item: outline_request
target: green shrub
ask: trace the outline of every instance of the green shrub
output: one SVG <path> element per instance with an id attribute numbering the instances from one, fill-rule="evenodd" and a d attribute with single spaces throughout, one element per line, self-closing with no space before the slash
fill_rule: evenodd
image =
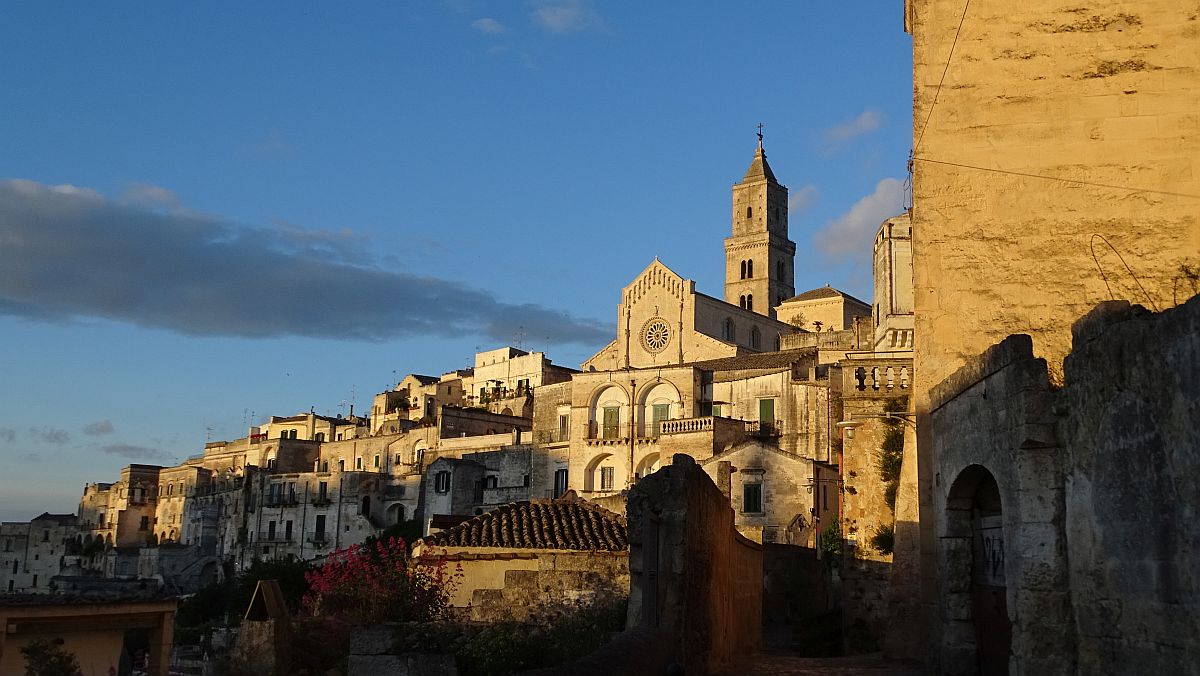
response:
<path id="1" fill-rule="evenodd" d="M 875 532 L 870 539 L 870 544 L 874 549 L 882 554 L 888 555 L 893 553 L 894 545 L 894 529 L 892 525 L 882 524 L 877 527 Z"/>
<path id="2" fill-rule="evenodd" d="M 25 661 L 25 676 L 76 676 L 81 673 L 81 668 L 74 654 L 62 647 L 62 640 L 37 639 L 19 649 Z"/>

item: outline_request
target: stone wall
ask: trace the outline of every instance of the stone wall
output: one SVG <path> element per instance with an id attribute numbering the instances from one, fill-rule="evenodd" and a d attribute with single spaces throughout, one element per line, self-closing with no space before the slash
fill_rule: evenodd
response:
<path id="1" fill-rule="evenodd" d="M 1170 308 L 1196 292 L 1181 266 L 1197 266 L 1200 225 L 1193 196 L 1200 194 L 1200 121 L 1196 114 L 1200 85 L 1200 16 L 1194 3 L 1171 0 L 1107 0 L 1091 3 L 1038 0 L 1016 4 L 999 0 L 905 0 L 905 27 L 913 38 L 913 118 L 912 205 L 916 354 L 916 409 L 919 415 L 919 490 L 911 485 L 900 493 L 920 496 L 922 576 L 926 590 L 937 586 L 932 567 L 936 532 L 923 524 L 935 491 L 926 422 L 928 390 L 985 348 L 1011 334 L 1030 334 L 1034 354 L 1047 359 L 1049 372 L 1060 383 L 1062 358 L 1070 351 L 1070 325 L 1099 301 L 1121 298 L 1157 309 Z M 924 596 L 930 614 L 936 599 Z M 922 644 L 914 634 L 908 644 Z"/>
<path id="2" fill-rule="evenodd" d="M 631 582 L 628 627 L 660 627 L 669 630 L 675 639 L 674 657 L 690 672 L 709 673 L 729 664 L 736 655 L 755 652 L 761 645 L 763 547 L 736 533 L 729 501 L 689 455 L 675 455 L 672 464 L 642 479 L 630 489 L 628 501 Z"/>
<path id="3" fill-rule="evenodd" d="M 424 549 L 426 554 L 443 554 L 451 571 L 461 568 L 462 576 L 451 601 L 452 606 L 464 609 L 466 617 L 475 622 L 529 621 L 546 609 L 561 609 L 566 605 L 583 605 L 625 597 L 629 587 L 628 552 L 449 547 Z"/>
<path id="4" fill-rule="evenodd" d="M 985 626 L 989 603 L 999 605 L 1011 627 L 1010 670 L 1014 673 L 1189 673 L 1200 667 L 1200 592 L 1194 564 L 1200 531 L 1195 525 L 1195 496 L 1200 494 L 1200 432 L 1195 422 L 1200 410 L 1200 296 L 1158 316 L 1120 302 L 1104 303 L 1074 326 L 1074 351 L 1065 361 L 1065 386 L 1053 388 L 1045 360 L 1036 358 L 1029 336 L 1011 336 L 959 370 L 931 392 L 933 510 L 921 519 L 936 526 L 935 665 L 940 674 L 973 674 L 992 644 L 996 626 Z"/>

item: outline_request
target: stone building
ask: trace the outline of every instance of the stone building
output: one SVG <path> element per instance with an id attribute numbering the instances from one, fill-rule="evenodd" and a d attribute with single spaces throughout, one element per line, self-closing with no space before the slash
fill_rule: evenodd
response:
<path id="1" fill-rule="evenodd" d="M 413 551 L 416 559 L 435 558 L 462 573 L 449 604 L 474 622 L 527 621 L 545 608 L 558 608 L 565 602 L 584 605 L 622 598 L 629 590 L 628 541 L 624 517 L 569 495 L 561 500 L 535 500 L 514 502 L 423 539 Z"/>
<path id="2" fill-rule="evenodd" d="M 1196 670 L 1194 585 L 1174 573 L 1196 530 L 1189 525 L 1159 536 L 1160 517 L 1179 509 L 1197 441 L 1177 433 L 1167 413 L 1190 409 L 1194 387 L 1174 377 L 1196 351 L 1163 332 L 1144 333 L 1136 344 L 1122 338 L 1150 325 L 1166 327 L 1182 321 L 1179 306 L 1196 293 L 1200 142 L 1195 111 L 1200 85 L 1200 39 L 1195 6 L 1166 0 L 1111 0 L 1082 7 L 1043 0 L 1017 5 L 993 1 L 907 0 L 904 19 L 915 49 L 912 223 L 915 334 L 913 406 L 917 414 L 917 445 L 906 453 L 899 494 L 893 583 L 896 600 L 889 651 L 929 659 L 938 673 L 1179 673 Z M 1125 301 L 1163 312 L 1160 319 L 1128 322 L 1102 337 L 1091 318 L 1072 337 L 1072 324 L 1105 301 Z M 1123 481 L 1143 480 L 1146 493 L 1126 499 Z M 1134 365 L 1162 375 L 1149 390 Z M 1081 359 L 1106 345 L 1125 345 L 1126 350 Z M 1169 436 L 1178 443 L 1165 457 L 1159 441 Z M 1141 563 L 1130 549 L 1155 553 Z M 1128 429 L 1145 430 L 1143 439 L 1129 439 Z M 1146 410 L 1145 401 L 1159 401 L 1165 409 Z M 1129 466 L 1162 457 L 1166 464 Z M 1099 455 L 1121 466 L 1096 464 Z"/>
<path id="3" fill-rule="evenodd" d="M 80 531 L 78 517 L 73 514 L 56 514 L 44 513 L 28 522 L 0 522 L 0 590 L 9 593 L 47 593 L 53 591 L 52 577 L 61 573 L 65 567 L 79 565 L 80 548 Z"/>

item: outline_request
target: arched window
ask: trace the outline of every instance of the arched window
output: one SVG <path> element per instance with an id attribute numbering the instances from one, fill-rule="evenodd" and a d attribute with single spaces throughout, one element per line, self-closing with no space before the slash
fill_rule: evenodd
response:
<path id="1" fill-rule="evenodd" d="M 742 260 L 740 264 L 740 279 L 746 279 L 746 261 Z"/>
<path id="2" fill-rule="evenodd" d="M 722 339 L 728 342 L 735 342 L 736 338 L 736 329 L 733 320 L 730 318 L 726 318 L 722 324 Z"/>
<path id="3" fill-rule="evenodd" d="M 745 309 L 752 311 L 753 309 L 753 298 L 752 294 L 748 294 L 745 298 Z"/>
<path id="4" fill-rule="evenodd" d="M 746 305 L 746 297 L 747 296 L 743 295 L 739 297 L 739 307 L 743 309 L 745 309 Z"/>
<path id="5" fill-rule="evenodd" d="M 761 349 L 761 336 L 760 331 L 758 327 L 752 327 L 750 335 L 750 347 L 753 349 Z"/>
<path id="6" fill-rule="evenodd" d="M 781 280 L 785 278 L 785 273 L 786 269 L 785 265 L 783 261 L 777 261 L 777 278 Z"/>
<path id="7" fill-rule="evenodd" d="M 753 260 L 748 260 L 746 263 L 746 278 L 753 278 L 754 274 L 753 269 Z"/>
<path id="8" fill-rule="evenodd" d="M 776 334 L 774 341 L 774 347 L 775 351 L 781 351 L 781 334 Z"/>
<path id="9" fill-rule="evenodd" d="M 753 212 L 752 207 L 748 206 L 746 210 L 746 218 L 748 219 L 752 218 Z"/>
<path id="10" fill-rule="evenodd" d="M 369 495 L 362 498 L 361 507 L 361 514 L 365 516 L 370 516 L 370 509 L 371 501 Z"/>

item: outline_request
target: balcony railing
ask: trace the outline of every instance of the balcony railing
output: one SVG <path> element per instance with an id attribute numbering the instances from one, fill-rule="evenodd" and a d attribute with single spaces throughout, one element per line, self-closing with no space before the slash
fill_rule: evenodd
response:
<path id="1" fill-rule="evenodd" d="M 544 444 L 559 443 L 570 441 L 570 430 L 538 430 L 535 435 L 535 442 Z"/>
<path id="2" fill-rule="evenodd" d="M 589 442 L 610 442 L 627 441 L 629 438 L 629 424 L 607 425 L 598 421 L 589 421 L 588 435 L 587 438 Z"/>
<path id="3" fill-rule="evenodd" d="M 869 359 L 855 358 L 849 366 L 843 369 L 845 394 L 853 396 L 858 395 L 900 395 L 907 394 L 912 384 L 913 372 L 912 359 Z"/>
<path id="4" fill-rule="evenodd" d="M 258 542 L 269 542 L 284 543 L 292 541 L 291 535 L 285 532 L 277 531 L 273 533 L 269 531 L 264 531 L 259 533 Z"/>
<path id="5" fill-rule="evenodd" d="M 714 419 L 711 415 L 706 417 L 668 420 L 661 421 L 659 422 L 661 434 L 666 435 L 688 433 L 713 431 L 714 425 Z"/>
<path id="6" fill-rule="evenodd" d="M 752 436 L 761 437 L 777 437 L 782 435 L 785 425 L 785 421 L 781 419 L 776 419 L 772 421 L 746 421 L 745 425 L 747 434 Z"/>
<path id="7" fill-rule="evenodd" d="M 329 533 L 322 531 L 311 531 L 306 533 L 305 540 L 310 544 L 320 547 L 326 546 L 330 540 Z"/>
<path id="8" fill-rule="evenodd" d="M 312 499 L 311 504 L 316 507 L 322 507 L 330 505 L 331 501 L 328 495 L 318 495 Z"/>

